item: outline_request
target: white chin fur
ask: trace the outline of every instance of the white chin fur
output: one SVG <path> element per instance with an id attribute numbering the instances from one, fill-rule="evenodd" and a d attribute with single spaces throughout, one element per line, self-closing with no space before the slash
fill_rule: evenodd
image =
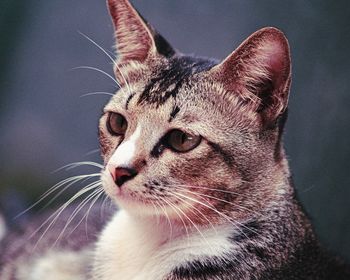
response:
<path id="1" fill-rule="evenodd" d="M 172 205 L 164 203 L 164 201 L 154 202 L 145 203 L 136 199 L 126 196 L 121 195 L 120 188 L 116 186 L 111 176 L 108 171 L 104 170 L 101 175 L 101 179 L 103 187 L 106 193 L 115 203 L 118 207 L 125 210 L 133 215 L 140 216 L 151 216 L 155 217 L 159 216 L 164 218 L 173 220 L 175 222 L 184 224 L 183 219 L 187 219 L 184 217 L 185 213 L 189 213 L 193 212 L 193 206 L 189 203 L 177 203 L 177 205 L 172 204 Z"/>
<path id="2" fill-rule="evenodd" d="M 129 198 L 125 198 L 120 196 L 120 189 L 115 184 L 111 176 L 108 171 L 104 170 L 101 175 L 101 179 L 103 187 L 106 193 L 116 204 L 120 208 L 124 209 L 128 212 L 134 215 L 145 216 L 156 216 L 162 213 L 160 209 L 156 210 L 156 208 L 151 204 L 147 205 L 139 201 Z"/>

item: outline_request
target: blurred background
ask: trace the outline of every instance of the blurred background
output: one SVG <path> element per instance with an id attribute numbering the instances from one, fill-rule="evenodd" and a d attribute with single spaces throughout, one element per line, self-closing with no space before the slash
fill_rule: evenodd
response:
<path id="1" fill-rule="evenodd" d="M 350 35 L 350 1 L 294 0 L 276 1 L 268 0 L 223 0 L 219 1 L 205 0 L 146 0 L 133 0 L 134 5 L 175 47 L 185 53 L 195 53 L 202 56 L 224 58 L 251 33 L 264 26 L 274 26 L 283 30 L 290 41 L 293 64 L 293 79 L 290 101 L 290 112 L 285 137 L 285 142 L 298 193 L 323 243 L 334 251 L 350 260 L 350 130 L 350 69 L 349 65 Z M 86 93 L 100 91 L 111 92 L 115 90 L 113 83 L 108 77 L 96 71 L 72 68 L 83 66 L 96 67 L 112 74 L 112 64 L 105 55 L 78 32 L 86 34 L 108 51 L 112 51 L 113 39 L 113 30 L 104 0 L 59 1 L 30 0 L 24 1 L 0 0 L 0 160 L 0 209 L 8 215 L 10 224 L 18 221 L 11 218 L 30 205 L 46 190 L 55 183 L 70 176 L 90 172 L 85 169 L 52 172 L 68 163 L 79 161 L 100 161 L 97 138 L 97 125 L 101 110 L 109 97 L 104 95 L 80 96 Z M 61 203 L 65 196 L 56 202 Z"/>

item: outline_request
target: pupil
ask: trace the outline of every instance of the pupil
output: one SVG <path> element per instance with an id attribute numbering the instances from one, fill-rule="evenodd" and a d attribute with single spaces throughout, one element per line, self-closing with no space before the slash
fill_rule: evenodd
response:
<path id="1" fill-rule="evenodd" d="M 185 143 L 187 139 L 187 135 L 184 133 L 182 133 L 181 138 L 181 144 L 184 144 Z"/>
<path id="2" fill-rule="evenodd" d="M 123 117 L 119 117 L 118 120 L 118 125 L 120 130 L 124 130 L 126 123 L 124 118 Z"/>

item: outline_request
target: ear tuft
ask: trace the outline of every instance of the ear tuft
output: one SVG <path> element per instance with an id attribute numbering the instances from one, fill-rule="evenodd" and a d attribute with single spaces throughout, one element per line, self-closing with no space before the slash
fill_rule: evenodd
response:
<path id="1" fill-rule="evenodd" d="M 262 115 L 264 121 L 274 122 L 283 112 L 287 106 L 290 81 L 291 69 L 289 48 L 287 40 L 281 31 L 275 28 L 269 27 L 258 31 L 245 40 L 239 47 L 220 64 L 216 66 L 212 69 L 216 76 L 228 91 L 239 96 L 245 104 L 249 105 L 251 109 Z"/>

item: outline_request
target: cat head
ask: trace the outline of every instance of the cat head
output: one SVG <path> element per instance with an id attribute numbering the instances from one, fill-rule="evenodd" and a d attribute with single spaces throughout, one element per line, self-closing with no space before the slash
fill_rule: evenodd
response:
<path id="1" fill-rule="evenodd" d="M 140 16 L 127 0 L 109 0 L 108 5 L 115 29 L 117 59 L 114 68 L 120 88 L 105 107 L 99 126 L 100 144 L 105 166 L 101 176 L 106 193 L 122 208 L 139 215 L 165 215 L 174 220 L 190 220 L 196 223 L 221 222 L 228 216 L 246 216 L 269 201 L 284 183 L 286 166 L 283 150 L 280 142 L 287 109 L 291 70 L 288 42 L 282 32 L 274 28 L 262 28 L 247 39 L 222 62 L 184 55 L 178 52 Z"/>

